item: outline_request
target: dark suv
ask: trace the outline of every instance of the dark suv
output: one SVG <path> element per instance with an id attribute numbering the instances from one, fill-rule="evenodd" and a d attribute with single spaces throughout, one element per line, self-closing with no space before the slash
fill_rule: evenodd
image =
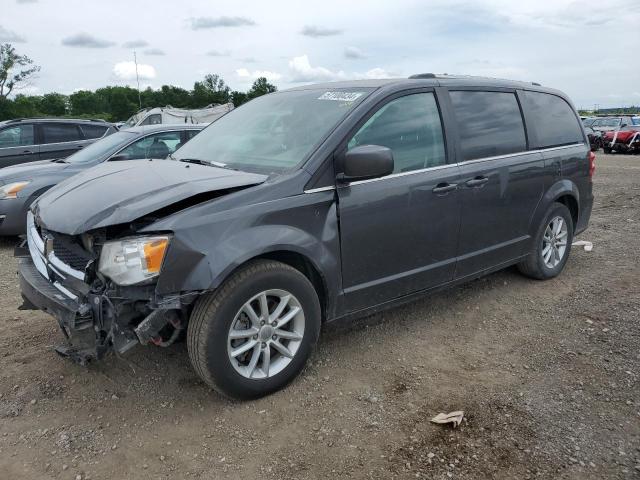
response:
<path id="1" fill-rule="evenodd" d="M 217 120 L 174 154 L 176 161 L 107 162 L 70 179 L 47 192 L 34 205 L 28 220 L 28 248 L 18 249 L 24 308 L 38 308 L 55 315 L 68 341 L 57 351 L 83 363 L 114 350 L 121 354 L 138 344 L 171 345 L 186 328 L 189 355 L 196 371 L 205 382 L 226 395 L 241 398 L 259 397 L 282 387 L 300 372 L 317 340 L 322 324 L 373 313 L 443 287 L 468 281 L 514 264 L 527 276 L 545 280 L 559 275 L 568 260 L 574 235 L 586 229 L 592 206 L 592 179 L 595 161 L 576 111 L 564 93 L 528 83 L 424 74 L 407 79 L 345 82 L 306 86 L 257 98 Z"/>
<path id="2" fill-rule="evenodd" d="M 27 162 L 50 159 L 64 158 L 74 153 L 98 139 L 117 131 L 114 126 L 101 120 L 82 120 L 43 118 L 36 118 L 32 119 L 18 119 L 0 122 L 0 168 Z"/>

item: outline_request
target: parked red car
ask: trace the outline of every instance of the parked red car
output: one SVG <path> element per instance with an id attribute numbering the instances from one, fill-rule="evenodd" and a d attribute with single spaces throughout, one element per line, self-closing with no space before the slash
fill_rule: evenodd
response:
<path id="1" fill-rule="evenodd" d="M 602 137 L 602 142 L 604 153 L 611 153 L 612 150 L 621 153 L 640 153 L 640 125 L 628 125 L 618 130 L 605 132 Z"/>

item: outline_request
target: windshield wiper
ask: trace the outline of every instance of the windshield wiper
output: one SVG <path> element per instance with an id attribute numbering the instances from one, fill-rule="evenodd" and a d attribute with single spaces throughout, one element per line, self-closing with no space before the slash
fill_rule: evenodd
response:
<path id="1" fill-rule="evenodd" d="M 209 162 L 203 160 L 197 159 L 183 158 L 179 158 L 181 159 L 176 159 L 181 162 L 197 164 L 200 165 L 211 166 L 213 165 Z"/>
<path id="2" fill-rule="evenodd" d="M 228 166 L 228 165 L 221 162 L 203 160 L 199 159 L 183 158 L 178 159 L 178 161 L 187 163 L 191 163 L 201 165 L 217 167 L 226 169 L 235 170 L 237 169 Z M 175 159 L 176 158 L 170 157 L 171 158 Z"/>

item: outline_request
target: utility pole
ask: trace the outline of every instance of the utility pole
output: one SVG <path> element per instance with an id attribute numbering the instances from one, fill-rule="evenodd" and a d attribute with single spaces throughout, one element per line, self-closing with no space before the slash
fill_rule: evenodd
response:
<path id="1" fill-rule="evenodd" d="M 140 88 L 138 70 L 137 57 L 135 49 L 134 52 L 134 59 L 136 75 L 137 87 L 138 91 L 139 103 L 139 108 L 142 109 L 141 98 Z"/>

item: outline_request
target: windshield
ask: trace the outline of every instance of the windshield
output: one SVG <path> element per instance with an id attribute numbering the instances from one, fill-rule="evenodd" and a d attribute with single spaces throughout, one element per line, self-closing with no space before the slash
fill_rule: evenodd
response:
<path id="1" fill-rule="evenodd" d="M 615 127 L 619 126 L 621 122 L 621 118 L 617 118 L 613 117 L 615 118 L 600 118 L 595 121 L 592 126 L 597 127 Z"/>
<path id="2" fill-rule="evenodd" d="M 348 90 L 306 90 L 275 93 L 257 98 L 223 116 L 204 130 L 174 154 L 175 159 L 188 159 L 223 164 L 231 168 L 262 173 L 279 173 L 299 165 L 343 118 L 373 90 L 369 88 L 357 88 Z"/>
<path id="3" fill-rule="evenodd" d="M 116 152 L 119 148 L 135 138 L 136 133 L 131 132 L 119 131 L 95 142 L 76 153 L 66 158 L 65 161 L 68 163 L 78 164 L 89 163 L 98 159 L 102 159 Z"/>
<path id="4" fill-rule="evenodd" d="M 122 128 L 128 128 L 136 126 L 136 125 L 140 119 L 141 116 L 140 111 L 132 116 L 123 124 Z"/>

